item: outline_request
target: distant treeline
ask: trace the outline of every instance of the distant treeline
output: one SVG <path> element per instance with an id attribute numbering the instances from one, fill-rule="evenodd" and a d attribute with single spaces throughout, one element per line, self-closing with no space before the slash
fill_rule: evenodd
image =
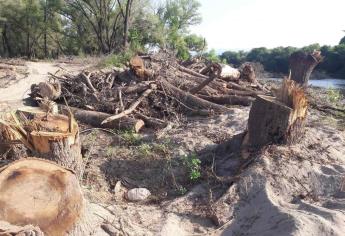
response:
<path id="1" fill-rule="evenodd" d="M 320 50 L 324 58 L 323 62 L 319 65 L 318 64 L 317 70 L 322 71 L 332 76 L 345 79 L 345 37 L 340 41 L 339 45 L 333 46 L 321 46 L 318 44 L 313 44 L 302 48 L 288 47 L 279 47 L 271 49 L 268 49 L 264 47 L 259 48 L 255 48 L 248 52 L 240 51 L 236 52 L 232 51 L 226 51 L 220 55 L 221 60 L 224 60 L 228 63 L 233 65 L 238 66 L 247 61 L 256 62 L 260 62 L 264 67 L 266 71 L 276 73 L 282 73 L 287 74 L 289 70 L 288 59 L 290 55 L 294 52 L 298 50 L 302 50 L 306 52 L 311 52 L 314 50 Z"/>
<path id="2" fill-rule="evenodd" d="M 189 57 L 193 51 L 199 51 L 206 48 L 206 43 L 202 37 L 189 34 L 188 27 L 201 23 L 200 6 L 199 0 L 168 0 L 160 2 L 153 0 L 0 0 L 0 57 L 54 58 L 63 55 L 88 55 L 111 54 L 117 55 L 123 53 L 143 51 L 148 48 L 158 47 L 175 51 L 179 57 L 185 59 Z"/>

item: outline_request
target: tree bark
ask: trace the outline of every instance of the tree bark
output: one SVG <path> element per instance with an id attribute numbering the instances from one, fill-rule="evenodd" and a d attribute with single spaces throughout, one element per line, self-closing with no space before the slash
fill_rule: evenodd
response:
<path id="1" fill-rule="evenodd" d="M 318 50 L 313 53 L 309 54 L 300 51 L 292 54 L 289 59 L 289 63 L 291 72 L 291 79 L 295 81 L 299 84 L 304 87 L 307 87 L 310 76 L 315 67 L 321 62 L 323 58 Z"/>

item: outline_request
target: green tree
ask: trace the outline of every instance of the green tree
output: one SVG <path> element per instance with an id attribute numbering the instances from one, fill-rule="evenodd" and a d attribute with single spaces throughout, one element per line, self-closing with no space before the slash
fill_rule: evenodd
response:
<path id="1" fill-rule="evenodd" d="M 199 24 L 202 20 L 201 16 L 199 12 L 200 4 L 197 0 L 168 0 L 165 5 L 161 6 L 157 9 L 157 14 L 161 21 L 164 28 L 163 32 L 166 36 L 165 38 L 163 47 L 176 51 L 178 57 L 183 59 L 187 59 L 190 55 L 188 45 L 191 42 L 189 37 L 186 41 L 184 37 L 188 36 L 188 28 L 193 25 Z"/>
<path id="2" fill-rule="evenodd" d="M 211 49 L 211 50 L 203 55 L 206 59 L 212 62 L 221 62 L 221 58 L 219 57 L 214 49 Z"/>
<path id="3" fill-rule="evenodd" d="M 221 59 L 226 61 L 229 64 L 236 65 L 234 66 L 239 66 L 246 61 L 246 59 L 247 53 L 243 51 L 236 52 L 230 51 L 225 51 L 227 52 L 223 52 L 220 57 Z"/>
<path id="4" fill-rule="evenodd" d="M 199 54 L 203 52 L 207 47 L 206 39 L 200 36 L 193 34 L 192 34 L 184 37 L 184 40 L 189 51 L 194 52 Z"/>

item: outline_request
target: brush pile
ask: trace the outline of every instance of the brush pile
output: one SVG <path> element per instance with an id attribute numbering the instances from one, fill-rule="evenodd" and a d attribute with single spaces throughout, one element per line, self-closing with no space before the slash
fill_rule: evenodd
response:
<path id="1" fill-rule="evenodd" d="M 130 59 L 128 68 L 116 68 L 109 70 L 91 71 L 84 71 L 76 76 L 69 74 L 50 74 L 54 80 L 52 88 L 57 89 L 51 93 L 61 95 L 55 100 L 60 104 L 66 101 L 74 113 L 81 112 L 76 118 L 85 121 L 90 119 L 85 117 L 93 117 L 93 126 L 99 126 L 94 123 L 100 123 L 104 126 L 113 122 L 111 126 L 118 125 L 121 119 L 126 123 L 138 123 L 128 119 L 139 119 L 144 121 L 147 126 L 159 126 L 170 120 L 179 121 L 186 115 L 207 115 L 229 111 L 227 105 L 236 105 L 249 106 L 254 100 L 257 95 L 265 94 L 265 88 L 257 82 L 253 72 L 249 80 L 247 75 L 242 78 L 238 70 L 215 63 L 209 63 L 197 61 L 182 64 L 173 56 L 165 52 L 161 52 L 153 55 L 137 56 Z M 42 85 L 33 85 L 31 95 L 34 99 L 55 96 L 42 95 L 41 89 Z"/>

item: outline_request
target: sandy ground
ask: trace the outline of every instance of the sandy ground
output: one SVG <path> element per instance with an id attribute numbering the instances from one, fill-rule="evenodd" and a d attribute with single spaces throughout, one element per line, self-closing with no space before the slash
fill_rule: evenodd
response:
<path id="1" fill-rule="evenodd" d="M 229 113 L 208 118 L 192 118 L 185 124 L 177 124 L 166 135 L 170 142 L 176 144 L 171 146 L 172 152 L 177 157 L 192 153 L 198 154 L 205 169 L 210 168 L 215 176 L 210 177 L 205 174 L 200 181 L 188 187 L 188 192 L 179 197 L 172 197 L 155 202 L 131 203 L 118 196 L 114 186 L 106 172 L 121 174 L 134 178 L 140 171 L 146 179 L 139 180 L 153 192 L 159 177 L 153 176 L 151 170 L 159 168 L 160 162 L 152 159 L 128 160 L 119 155 L 107 156 L 110 147 L 118 148 L 114 138 L 101 132 L 95 133 L 97 142 L 93 141 L 91 147 L 95 149 L 88 161 L 87 177 L 83 186 L 85 195 L 89 201 L 85 218 L 89 231 L 76 233 L 73 235 L 93 235 L 97 236 L 118 235 L 157 235 L 168 236 L 217 235 L 231 236 L 258 235 L 268 236 L 279 235 L 327 235 L 345 235 L 345 136 L 343 127 L 339 127 L 337 119 L 310 109 L 305 136 L 300 142 L 292 146 L 278 145 L 270 145 L 259 153 L 255 153 L 247 160 L 243 160 L 238 152 L 242 133 L 246 130 L 249 108 L 234 108 Z M 27 62 L 29 73 L 27 77 L 6 88 L 0 88 L 0 103 L 12 108 L 26 95 L 31 84 L 47 80 L 47 72 L 53 73 L 60 68 L 56 63 L 40 62 Z M 71 71 L 77 71 L 83 67 L 74 65 Z M 81 139 L 85 140 L 89 134 L 84 134 Z M 162 167 L 158 172 L 165 172 Z"/>
<path id="2" fill-rule="evenodd" d="M 16 82 L 11 84 L 8 88 L 0 88 L 0 101 L 20 100 L 26 98 L 29 91 L 31 84 L 46 81 L 48 78 L 48 72 L 55 73 L 59 69 L 54 63 L 46 62 L 28 62 L 26 63 L 28 74 L 25 78 L 21 79 Z"/>

